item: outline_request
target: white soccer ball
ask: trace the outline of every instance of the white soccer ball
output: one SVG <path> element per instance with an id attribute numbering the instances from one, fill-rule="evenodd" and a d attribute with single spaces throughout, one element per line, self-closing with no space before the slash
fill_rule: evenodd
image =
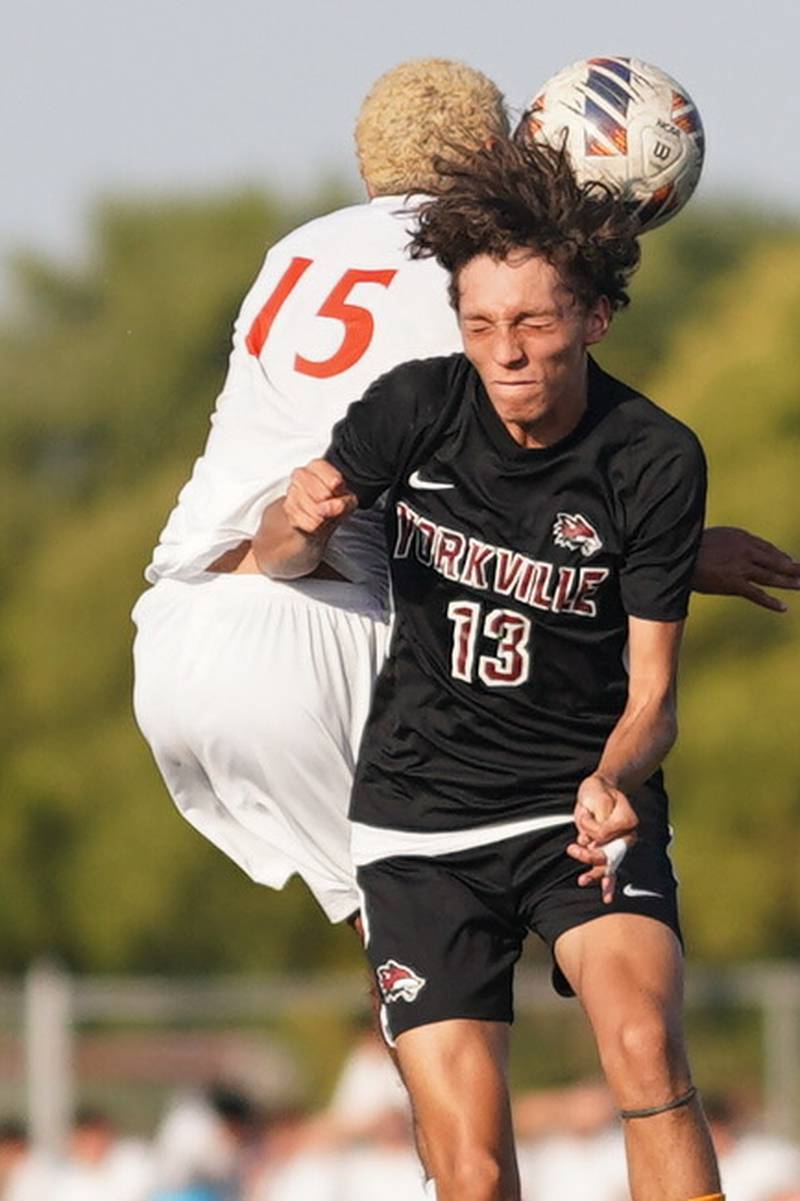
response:
<path id="1" fill-rule="evenodd" d="M 700 177 L 704 154 L 704 131 L 698 110 L 685 88 L 659 68 L 631 57 L 607 56 L 581 61 L 561 70 L 544 85 L 530 103 L 520 123 L 519 133 L 560 147 L 564 139 L 580 183 L 598 179 L 621 187 L 638 217 L 642 233 L 672 218 L 690 198 Z"/>

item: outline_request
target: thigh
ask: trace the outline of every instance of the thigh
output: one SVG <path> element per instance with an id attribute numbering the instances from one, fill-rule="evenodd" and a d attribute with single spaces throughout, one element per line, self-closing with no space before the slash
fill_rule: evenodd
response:
<path id="1" fill-rule="evenodd" d="M 680 947 L 682 942 L 677 902 L 677 886 L 668 852 L 670 837 L 665 804 L 656 806 L 645 802 L 640 805 L 642 815 L 639 839 L 628 852 L 619 868 L 613 902 L 605 905 L 597 885 L 580 886 L 577 881 L 583 867 L 566 854 L 566 848 L 575 836 L 572 826 L 551 833 L 532 861 L 538 867 L 532 874 L 532 886 L 528 891 L 525 910 L 529 925 L 549 946 L 553 959 L 553 984 L 560 995 L 571 996 L 575 990 L 568 973 L 564 972 L 555 946 L 562 944 L 566 934 L 610 916 L 635 916 L 652 919 L 674 936 L 667 941 Z"/>
<path id="2" fill-rule="evenodd" d="M 615 1021 L 621 1014 L 634 1008 L 648 1005 L 666 1013 L 680 1010 L 683 996 L 683 963 L 681 946 L 675 934 L 666 924 L 639 914 L 616 913 L 604 915 L 567 931 L 557 939 L 554 950 L 557 963 L 594 1022 Z"/>
<path id="3" fill-rule="evenodd" d="M 676 936 L 665 924 L 637 914 L 609 914 L 566 932 L 556 943 L 555 952 L 559 964 L 579 998 L 592 1027 L 606 1078 L 618 1104 L 624 1109 L 658 1106 L 686 1092 L 690 1079 L 682 1026 L 683 975 L 682 952 Z"/>
<path id="4" fill-rule="evenodd" d="M 465 1191 L 476 1184 L 476 1177 L 489 1172 L 499 1178 L 503 1197 L 515 1195 L 517 1175 L 510 1102 L 507 1083 L 508 1025 L 504 1023 L 457 1019 L 414 1028 L 397 1037 L 397 1051 L 401 1071 L 411 1097 L 416 1122 L 423 1134 L 428 1152 L 428 1169 L 443 1189 L 446 1181 L 450 1195 L 473 1195 Z M 459 1177 L 465 1181 L 459 1189 Z"/>
<path id="5" fill-rule="evenodd" d="M 382 860 L 357 869 L 365 932 L 365 947 L 382 1001 L 384 1028 L 390 1042 L 409 1029 L 457 1018 L 506 1023 L 512 1020 L 513 967 L 520 954 L 524 932 L 514 913 L 498 867 L 501 862 L 490 847 L 473 852 L 437 857 L 405 856 Z"/>

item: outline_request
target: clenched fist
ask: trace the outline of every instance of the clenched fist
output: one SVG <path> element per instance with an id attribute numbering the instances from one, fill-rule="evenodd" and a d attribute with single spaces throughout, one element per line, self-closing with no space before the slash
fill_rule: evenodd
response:
<path id="1" fill-rule="evenodd" d="M 349 490 L 341 473 L 324 459 L 316 459 L 293 471 L 283 504 L 285 516 L 293 528 L 307 535 L 314 535 L 325 529 L 330 522 L 338 520 L 353 512 L 358 504 L 357 497 Z"/>

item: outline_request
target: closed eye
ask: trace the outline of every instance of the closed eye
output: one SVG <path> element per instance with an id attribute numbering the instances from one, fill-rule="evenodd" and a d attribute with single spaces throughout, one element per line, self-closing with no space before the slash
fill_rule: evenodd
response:
<path id="1" fill-rule="evenodd" d="M 549 318 L 525 318 L 520 323 L 520 327 L 527 330 L 546 330 L 552 328 L 555 323 L 553 319 Z"/>

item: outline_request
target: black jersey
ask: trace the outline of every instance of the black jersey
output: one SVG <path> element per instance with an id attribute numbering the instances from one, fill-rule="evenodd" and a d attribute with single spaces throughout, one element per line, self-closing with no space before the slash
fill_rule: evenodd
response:
<path id="1" fill-rule="evenodd" d="M 594 770 L 627 698 L 626 652 L 628 615 L 665 622 L 684 618 L 704 518 L 705 462 L 699 442 L 691 431 L 642 396 L 590 364 L 588 407 L 571 434 L 549 448 L 527 449 L 514 442 L 492 406 L 477 374 L 463 354 L 405 364 L 379 379 L 335 428 L 328 456 L 366 507 L 388 489 L 387 535 L 396 608 L 396 627 L 363 737 L 351 804 L 351 818 L 378 827 L 422 831 L 445 830 L 570 810 L 579 782 Z"/>

